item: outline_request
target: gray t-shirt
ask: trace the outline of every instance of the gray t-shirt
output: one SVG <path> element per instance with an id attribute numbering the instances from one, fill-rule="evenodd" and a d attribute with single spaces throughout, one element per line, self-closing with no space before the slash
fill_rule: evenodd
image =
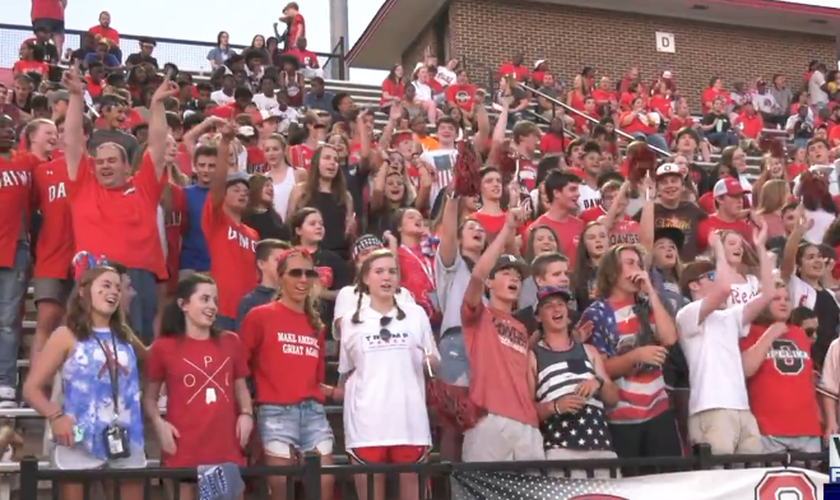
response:
<path id="1" fill-rule="evenodd" d="M 443 316 L 441 326 L 441 333 L 446 332 L 449 328 L 461 327 L 461 306 L 470 278 L 471 273 L 459 250 L 456 250 L 456 255 L 452 266 L 446 267 L 441 260 L 438 248 L 435 254 L 435 280 L 437 287 L 438 300 L 442 308 Z"/>

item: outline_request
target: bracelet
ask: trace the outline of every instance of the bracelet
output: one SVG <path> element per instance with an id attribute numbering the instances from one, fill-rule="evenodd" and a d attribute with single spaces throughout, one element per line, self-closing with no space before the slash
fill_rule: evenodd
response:
<path id="1" fill-rule="evenodd" d="M 248 416 L 253 420 L 254 418 L 254 414 L 251 412 L 243 411 L 239 413 L 239 416 L 247 415 Z"/>
<path id="2" fill-rule="evenodd" d="M 554 411 L 556 415 L 561 415 L 558 404 L 559 404 L 559 399 L 555 400 L 553 405 L 554 407 Z"/>
<path id="3" fill-rule="evenodd" d="M 47 417 L 47 421 L 51 423 L 65 415 L 63 411 L 60 410 Z"/>

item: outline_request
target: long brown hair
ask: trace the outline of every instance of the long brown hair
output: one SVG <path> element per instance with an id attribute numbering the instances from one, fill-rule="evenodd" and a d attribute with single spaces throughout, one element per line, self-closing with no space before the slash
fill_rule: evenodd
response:
<path id="1" fill-rule="evenodd" d="M 781 209 L 787 201 L 786 197 L 787 193 L 787 182 L 782 179 L 770 179 L 761 186 L 761 193 L 757 212 L 761 214 L 768 214 L 773 213 Z"/>
<path id="2" fill-rule="evenodd" d="M 107 266 L 97 266 L 83 272 L 78 280 L 68 301 L 66 316 L 66 324 L 69 330 L 73 332 L 78 341 L 88 339 L 92 334 L 92 324 L 91 315 L 92 311 L 91 286 L 96 279 L 108 272 L 115 273 L 119 278 L 119 274 L 114 268 Z M 118 307 L 109 319 L 109 327 L 116 338 L 128 344 L 132 335 L 130 328 L 126 323 L 122 311 Z"/>
<path id="3" fill-rule="evenodd" d="M 249 189 L 249 195 L 245 213 L 252 213 L 262 207 L 263 202 L 262 199 L 262 192 L 267 182 L 271 182 L 270 178 L 262 174 L 252 174 L 248 181 Z M 270 205 L 265 208 L 271 208 L 271 203 Z"/>
<path id="4" fill-rule="evenodd" d="M 623 251 L 628 250 L 635 252 L 640 260 L 641 265 L 644 265 L 644 252 L 638 245 L 630 244 L 623 244 L 611 247 L 601 258 L 600 263 L 596 277 L 596 288 L 597 296 L 605 299 L 609 297 L 621 277 L 621 273 L 622 265 L 620 256 Z"/>
<path id="5" fill-rule="evenodd" d="M 369 273 L 373 263 L 377 260 L 384 258 L 390 258 L 397 262 L 395 255 L 389 249 L 379 249 L 372 252 L 363 262 L 357 275 L 356 290 L 358 294 L 357 307 L 352 317 L 352 321 L 355 325 L 361 323 L 360 315 L 362 300 L 364 294 L 369 294 L 369 288 L 364 282 L 364 277 Z M 397 310 L 397 319 L 401 320 L 405 318 L 405 314 L 398 304 L 395 292 L 394 299 L 394 305 Z M 399 292 L 399 288 L 396 288 L 397 292 Z"/>
<path id="6" fill-rule="evenodd" d="M 319 308 L 319 299 L 312 289 L 307 295 L 304 301 L 304 312 L 310 325 L 316 334 L 324 328 L 324 324 L 320 317 Z M 314 264 L 311 255 L 307 252 L 298 248 L 293 248 L 284 252 L 280 257 L 277 268 L 277 274 L 282 277 L 288 267 L 288 262 L 291 257 L 298 256 L 307 260 Z M 279 301 L 282 297 L 282 285 L 277 291 L 275 298 Z"/>
<path id="7" fill-rule="evenodd" d="M 311 159 L 311 163 L 304 184 L 304 188 L 299 201 L 299 206 L 304 207 L 313 199 L 314 199 L 319 191 L 320 173 L 320 162 L 323 149 L 330 149 L 337 153 L 334 148 L 328 145 L 323 145 L 316 148 Z M 336 202 L 344 203 L 348 202 L 349 193 L 343 171 L 340 165 L 337 165 L 337 169 L 335 177 L 331 180 L 331 194 Z"/>

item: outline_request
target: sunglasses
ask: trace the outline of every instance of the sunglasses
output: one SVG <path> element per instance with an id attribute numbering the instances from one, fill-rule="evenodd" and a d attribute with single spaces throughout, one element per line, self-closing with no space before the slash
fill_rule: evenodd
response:
<path id="1" fill-rule="evenodd" d="M 804 329 L 805 332 L 807 337 L 812 337 L 816 334 L 817 330 L 817 328 L 815 327 L 809 327 Z"/>
<path id="2" fill-rule="evenodd" d="M 700 275 L 695 281 L 699 281 L 707 277 L 710 281 L 714 281 L 715 277 L 715 271 L 711 271 Z"/>
<path id="3" fill-rule="evenodd" d="M 293 269 L 289 269 L 284 273 L 290 277 L 298 279 L 304 276 L 309 279 L 314 279 L 319 278 L 319 273 L 315 270 L 310 268 L 310 269 L 295 268 Z"/>
<path id="4" fill-rule="evenodd" d="M 384 316 L 380 318 L 380 327 L 379 336 L 382 341 L 388 342 L 392 336 L 392 333 L 386 328 L 391 322 L 393 318 Z"/>

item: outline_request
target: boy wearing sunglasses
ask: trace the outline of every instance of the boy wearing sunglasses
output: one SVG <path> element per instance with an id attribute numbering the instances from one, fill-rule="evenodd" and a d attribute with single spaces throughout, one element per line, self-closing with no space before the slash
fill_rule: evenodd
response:
<path id="1" fill-rule="evenodd" d="M 761 285 L 759 294 L 745 304 L 737 304 L 728 309 L 725 305 L 735 281 L 734 271 L 726 262 L 724 246 L 717 231 L 710 234 L 709 243 L 714 250 L 717 266 L 708 260 L 699 260 L 686 265 L 679 284 L 683 294 L 692 301 L 678 312 L 676 318 L 679 341 L 688 363 L 691 392 L 689 402 L 688 428 L 691 443 L 709 443 L 714 454 L 761 454 L 763 447 L 757 421 L 751 413 L 738 340 L 746 333 L 745 326 L 753 322 L 772 300 L 775 290 L 770 259 L 763 249 L 766 238 L 766 225 L 761 231 L 754 236 L 759 251 Z"/>

